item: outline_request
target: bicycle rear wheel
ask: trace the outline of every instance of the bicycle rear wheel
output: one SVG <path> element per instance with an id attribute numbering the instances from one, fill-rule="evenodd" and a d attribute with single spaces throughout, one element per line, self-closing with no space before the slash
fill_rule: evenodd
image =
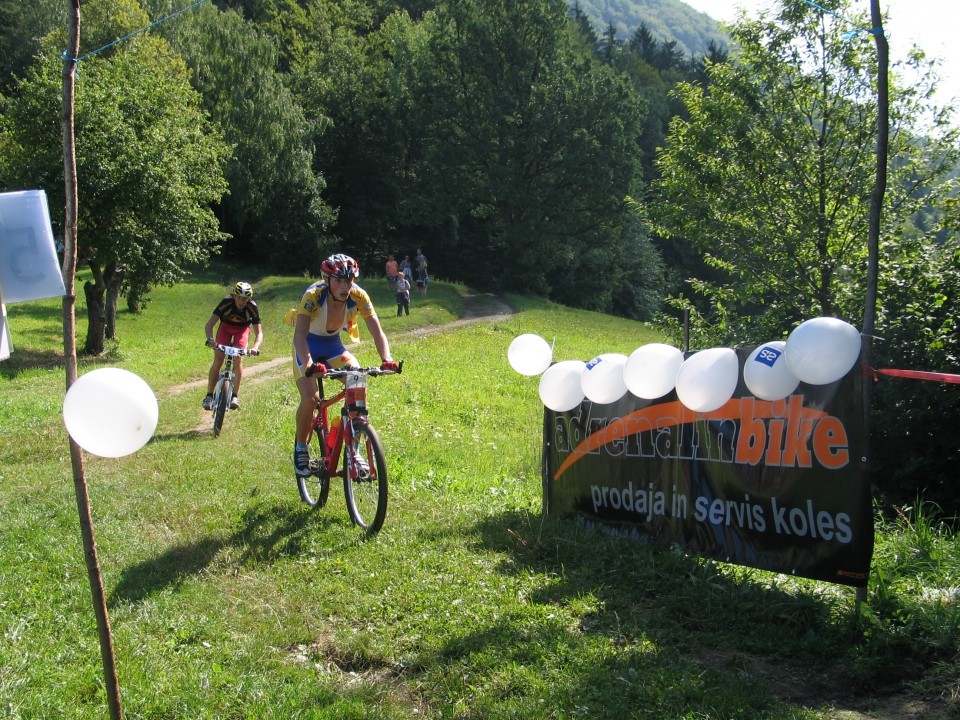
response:
<path id="1" fill-rule="evenodd" d="M 386 517 L 388 492 L 388 483 L 385 457 L 381 442 L 375 429 L 366 422 L 353 421 L 354 447 L 345 447 L 343 457 L 343 473 L 346 504 L 352 521 L 365 530 L 368 535 L 374 534 L 380 530 Z"/>
<path id="2" fill-rule="evenodd" d="M 326 469 L 325 461 L 322 451 L 324 443 L 318 434 L 314 436 L 318 439 L 313 448 L 319 447 L 320 456 L 310 460 L 311 475 L 305 477 L 297 475 L 298 489 L 302 500 L 307 504 L 321 509 L 326 503 L 329 491 L 329 479 Z"/>
<path id="3" fill-rule="evenodd" d="M 225 415 L 229 405 L 233 390 L 232 382 L 226 380 L 221 383 L 219 389 L 219 393 L 215 395 L 215 400 L 213 422 L 213 433 L 215 437 L 219 437 Z"/>

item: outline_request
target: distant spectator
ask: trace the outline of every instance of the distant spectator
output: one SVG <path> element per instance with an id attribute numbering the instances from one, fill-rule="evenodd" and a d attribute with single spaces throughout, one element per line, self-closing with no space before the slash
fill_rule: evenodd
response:
<path id="1" fill-rule="evenodd" d="M 385 272 L 389 288 L 392 290 L 396 290 L 396 286 L 398 277 L 399 270 L 397 262 L 394 255 L 390 255 L 385 265 Z"/>
<path id="2" fill-rule="evenodd" d="M 396 285 L 397 317 L 401 317 L 404 311 L 407 316 L 409 316 L 410 292 L 411 285 L 409 281 L 405 279 L 405 274 L 401 271 L 398 275 Z"/>
<path id="3" fill-rule="evenodd" d="M 427 293 L 428 278 L 427 261 L 426 257 L 421 254 L 418 254 L 418 262 L 416 274 L 416 284 L 422 297 L 426 297 Z"/>
<path id="4" fill-rule="evenodd" d="M 405 255 L 403 260 L 400 265 L 399 270 L 403 272 L 409 281 L 413 276 L 412 266 L 410 260 L 409 255 Z"/>

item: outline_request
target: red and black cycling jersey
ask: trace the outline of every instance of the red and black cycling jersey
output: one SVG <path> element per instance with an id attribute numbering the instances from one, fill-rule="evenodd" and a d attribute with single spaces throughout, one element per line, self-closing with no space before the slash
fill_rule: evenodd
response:
<path id="1" fill-rule="evenodd" d="M 261 321 L 258 308 L 254 300 L 249 300 L 243 308 L 239 308 L 235 303 L 232 296 L 227 296 L 221 301 L 213 311 L 213 315 L 217 316 L 221 322 L 231 325 L 242 327 L 261 324 Z"/>

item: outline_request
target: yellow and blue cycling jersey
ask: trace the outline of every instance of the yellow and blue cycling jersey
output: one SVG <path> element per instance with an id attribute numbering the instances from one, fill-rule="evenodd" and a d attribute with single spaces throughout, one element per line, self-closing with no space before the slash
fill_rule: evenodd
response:
<path id="1" fill-rule="evenodd" d="M 358 317 L 366 319 L 377 315 L 367 292 L 355 284 L 351 287 L 344 314 L 343 322 L 330 329 L 328 313 L 330 305 L 327 301 L 329 291 L 327 283 L 320 281 L 307 288 L 296 310 L 296 318 L 303 315 L 307 316 L 310 321 L 307 337 L 308 347 L 313 360 L 337 367 L 357 364 L 356 358 L 345 349 L 340 333 L 347 332 L 353 342 L 357 342 L 359 338 Z M 298 370 L 301 363 L 294 349 L 294 359 Z"/>

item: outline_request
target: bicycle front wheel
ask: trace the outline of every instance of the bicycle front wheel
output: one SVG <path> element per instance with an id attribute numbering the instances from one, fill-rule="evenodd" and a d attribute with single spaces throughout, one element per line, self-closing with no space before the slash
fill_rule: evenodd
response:
<path id="1" fill-rule="evenodd" d="M 385 456 L 378 434 L 368 423 L 353 421 L 353 447 L 345 446 L 343 458 L 344 489 L 347 507 L 352 521 L 365 530 L 368 535 L 374 534 L 380 530 L 385 520 L 387 508 L 388 485 Z"/>
<path id="2" fill-rule="evenodd" d="M 214 414 L 213 419 L 213 433 L 215 437 L 219 437 L 225 415 L 232 397 L 232 384 L 229 380 L 225 380 L 220 386 L 219 394 L 215 398 Z"/>

